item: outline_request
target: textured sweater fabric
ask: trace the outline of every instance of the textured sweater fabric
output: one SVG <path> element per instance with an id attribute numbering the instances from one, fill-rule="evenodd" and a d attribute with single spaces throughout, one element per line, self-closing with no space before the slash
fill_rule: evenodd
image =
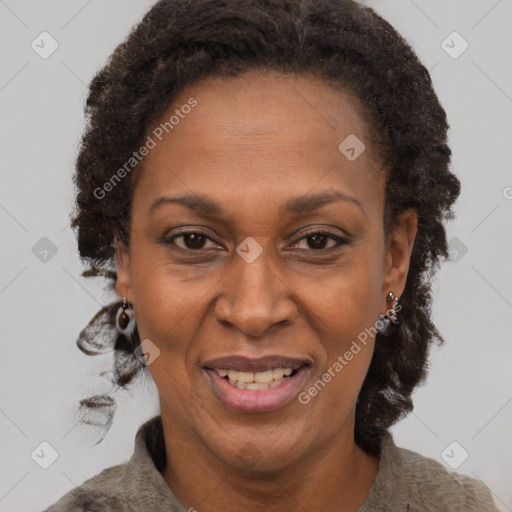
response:
<path id="1" fill-rule="evenodd" d="M 438 462 L 406 449 L 397 448 L 390 433 L 383 439 L 377 476 L 365 501 L 357 512 L 489 512 L 498 512 L 488 488 L 480 481 L 448 471 Z M 167 484 L 161 473 L 166 463 L 165 445 L 161 417 L 156 416 L 140 426 L 135 437 L 134 453 L 128 462 L 108 468 L 67 493 L 43 512 L 187 512 L 188 508 L 178 499 Z"/>

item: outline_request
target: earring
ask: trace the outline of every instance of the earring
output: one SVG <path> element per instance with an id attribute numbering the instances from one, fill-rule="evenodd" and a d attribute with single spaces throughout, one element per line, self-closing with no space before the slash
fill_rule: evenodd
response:
<path id="1" fill-rule="evenodd" d="M 132 308 L 128 304 L 125 297 L 123 297 L 123 301 L 117 312 L 116 317 L 116 328 L 119 333 L 125 335 L 131 335 L 135 327 L 135 316 Z"/>
<path id="2" fill-rule="evenodd" d="M 394 295 L 395 294 L 391 291 L 387 294 L 386 300 L 388 308 L 386 315 L 392 323 L 397 324 L 398 324 L 397 312 L 396 308 L 398 304 L 398 297 Z"/>

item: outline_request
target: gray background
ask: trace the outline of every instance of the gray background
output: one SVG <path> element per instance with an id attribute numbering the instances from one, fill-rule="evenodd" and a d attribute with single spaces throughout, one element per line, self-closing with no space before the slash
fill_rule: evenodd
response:
<path id="1" fill-rule="evenodd" d="M 68 217 L 72 202 L 71 176 L 83 125 L 83 107 L 88 83 L 112 51 L 153 2 L 148 0 L 0 0 L 0 34 L 3 50 L 0 81 L 2 187 L 0 194 L 2 261 L 0 268 L 1 348 L 0 447 L 1 451 L 0 512 L 40 511 L 75 486 L 109 466 L 126 461 L 132 452 L 134 434 L 141 423 L 158 413 L 156 390 L 151 380 L 141 380 L 117 396 L 119 407 L 111 429 L 101 444 L 94 429 L 78 426 L 73 416 L 77 399 L 109 390 L 108 375 L 112 361 L 111 355 L 87 357 L 74 346 L 77 334 L 110 297 L 103 290 L 101 280 L 84 279 Z M 510 69 L 512 0 L 413 0 L 376 0 L 367 2 L 392 23 L 410 42 L 430 72 L 449 119 L 454 171 L 462 182 L 462 194 L 456 206 L 457 219 L 448 226 L 453 262 L 446 263 L 435 282 L 435 320 L 447 343 L 433 352 L 428 382 L 415 392 L 415 411 L 393 429 L 396 443 L 447 464 L 457 465 L 457 471 L 482 480 L 490 487 L 501 510 L 512 510 L 511 462 L 512 432 L 511 255 L 512 186 L 510 144 L 512 80 Z M 60 46 L 45 60 L 30 46 L 46 30 Z M 55 448 L 59 457 L 45 470 L 31 458 L 31 452 L 40 453 L 43 440 Z M 48 238 L 56 254 L 40 252 L 49 245 Z M 464 43 L 454 30 L 470 45 L 460 56 Z M 465 451 L 469 457 L 461 464 Z"/>

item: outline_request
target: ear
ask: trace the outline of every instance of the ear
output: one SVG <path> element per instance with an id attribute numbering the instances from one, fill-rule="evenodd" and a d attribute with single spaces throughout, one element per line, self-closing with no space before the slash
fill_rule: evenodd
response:
<path id="1" fill-rule="evenodd" d="M 116 248 L 115 257 L 116 255 L 117 276 L 115 289 L 120 297 L 126 297 L 128 302 L 133 303 L 133 299 L 131 291 L 131 282 L 130 257 L 129 248 L 122 242 L 116 238 L 115 242 Z"/>
<path id="2" fill-rule="evenodd" d="M 417 231 L 417 213 L 413 210 L 408 210 L 399 217 L 397 224 L 387 238 L 387 249 L 385 260 L 385 266 L 382 291 L 381 308 L 381 312 L 386 312 L 388 308 L 386 301 L 387 294 L 391 291 L 399 298 L 404 291 L 410 262 L 411 255 Z"/>

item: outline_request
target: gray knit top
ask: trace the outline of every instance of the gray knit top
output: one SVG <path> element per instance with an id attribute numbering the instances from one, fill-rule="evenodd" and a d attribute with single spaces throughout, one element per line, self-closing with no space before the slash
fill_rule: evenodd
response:
<path id="1" fill-rule="evenodd" d="M 440 463 L 408 450 L 396 447 L 391 434 L 387 434 L 382 442 L 378 472 L 370 492 L 358 512 L 431 512 L 435 511 L 452 512 L 498 512 L 488 488 L 478 480 L 446 470 Z M 164 479 L 161 472 L 166 464 L 165 444 L 161 416 L 156 416 L 139 427 L 136 435 L 134 453 L 128 462 L 108 468 L 70 491 L 43 512 L 188 512 L 187 508 L 172 491 Z"/>

